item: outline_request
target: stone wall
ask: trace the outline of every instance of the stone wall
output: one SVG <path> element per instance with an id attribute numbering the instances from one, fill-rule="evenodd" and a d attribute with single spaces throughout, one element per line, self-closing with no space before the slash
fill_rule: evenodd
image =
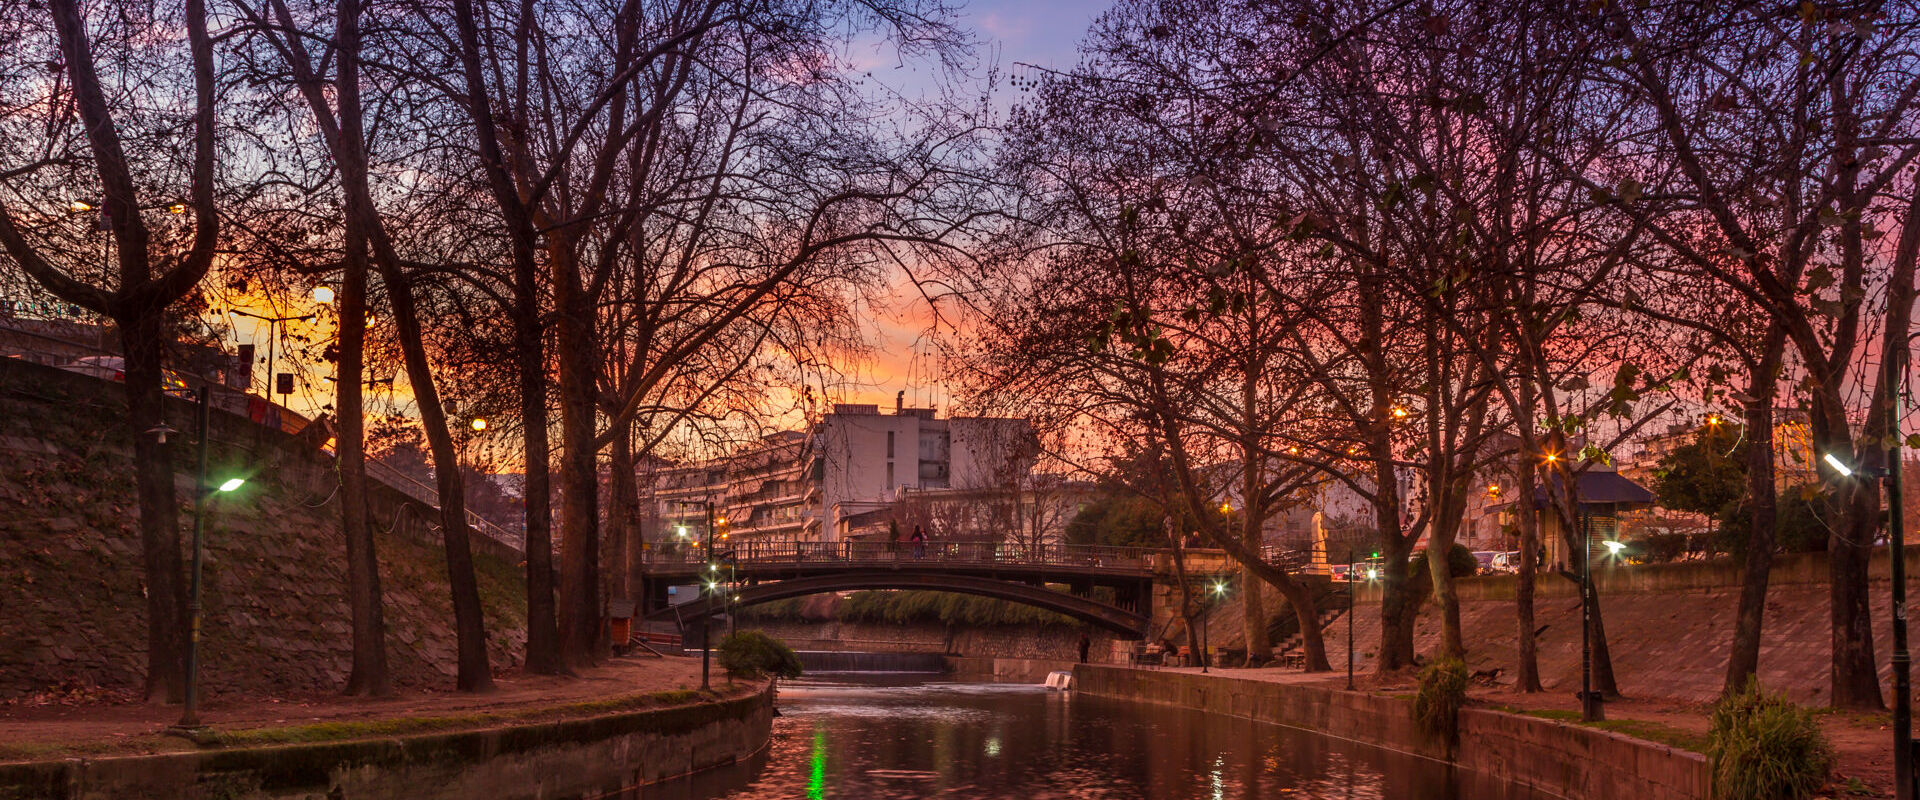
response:
<path id="1" fill-rule="evenodd" d="M 743 760 L 765 749 L 770 739 L 774 693 L 771 684 L 760 692 L 740 699 L 674 708 L 623 712 L 589 718 L 367 740 L 0 765 L 0 798 L 7 800 L 191 800 L 213 796 L 271 800 L 305 800 L 322 797 L 338 800 L 529 800 L 556 797 L 610 797 L 628 789 Z"/>
<path id="2" fill-rule="evenodd" d="M 143 569 L 122 395 L 113 383 L 0 358 L 0 587 L 0 700 L 71 686 L 138 692 L 143 682 L 146 639 Z M 339 690 L 349 667 L 350 637 L 337 480 L 330 457 L 279 432 L 215 411 L 212 434 L 211 473 L 249 475 L 246 486 L 209 504 L 202 667 L 210 701 L 232 693 L 327 693 Z M 452 618 L 439 539 L 420 506 L 396 492 L 375 489 L 367 511 L 377 533 L 390 659 L 396 683 L 445 685 L 455 673 Z M 524 592 L 517 561 L 477 540 L 476 561 L 496 669 L 516 663 L 523 648 Z M 188 446 L 176 448 L 183 543 L 191 534 L 193 407 L 184 401 L 169 400 L 169 423 Z"/>
<path id="3" fill-rule="evenodd" d="M 930 652 L 969 657 L 1042 660 L 1061 664 L 1076 661 L 1082 628 L 1042 626 L 1013 626 L 982 628 L 949 628 L 936 624 L 906 624 L 826 622 L 810 623 L 741 621 L 741 627 L 761 629 L 797 650 L 827 650 L 877 652 Z M 1132 645 L 1107 632 L 1089 629 L 1091 660 L 1108 663 L 1121 661 Z"/>
<path id="4" fill-rule="evenodd" d="M 1569 800 L 1705 800 L 1709 795 L 1707 765 L 1701 755 L 1596 729 L 1481 709 L 1463 709 L 1457 745 L 1427 734 L 1414 722 L 1411 698 L 1329 690 L 1317 687 L 1177 672 L 1085 665 L 1075 668 L 1076 693 L 1192 708 L 1290 727 L 1449 763 L 1494 779 L 1523 785 Z"/>

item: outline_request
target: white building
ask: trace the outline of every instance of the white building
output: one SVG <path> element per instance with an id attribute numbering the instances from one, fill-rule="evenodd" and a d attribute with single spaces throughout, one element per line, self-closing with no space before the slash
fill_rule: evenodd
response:
<path id="1" fill-rule="evenodd" d="M 836 541 L 853 536 L 911 492 L 938 489 L 970 491 L 1018 487 L 1038 456 L 1037 441 L 1029 420 L 1007 418 L 937 418 L 933 409 L 897 407 L 892 415 L 881 414 L 875 405 L 839 404 L 814 427 L 812 442 L 813 473 L 821 488 L 818 516 L 820 540 Z"/>
<path id="2" fill-rule="evenodd" d="M 910 493 L 940 490 L 1019 489 L 1037 457 L 1037 441 L 1028 420 L 998 418 L 937 418 L 933 409 L 896 407 L 892 414 L 881 414 L 877 406 L 838 404 L 807 432 L 789 431 L 768 435 L 724 459 L 693 465 L 648 464 L 639 469 L 643 537 L 659 543 L 682 537 L 701 540 L 706 534 L 705 507 L 709 501 L 729 538 L 837 541 L 882 529 L 893 504 Z"/>

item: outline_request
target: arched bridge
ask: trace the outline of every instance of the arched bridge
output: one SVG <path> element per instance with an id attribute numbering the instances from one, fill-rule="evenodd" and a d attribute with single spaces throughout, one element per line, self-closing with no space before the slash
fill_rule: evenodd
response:
<path id="1" fill-rule="evenodd" d="M 1150 616 L 1091 598 L 1039 586 L 989 578 L 910 571 L 865 569 L 795 578 L 745 586 L 731 592 L 724 590 L 707 593 L 700 599 L 656 611 L 650 618 L 676 620 L 684 627 L 688 621 L 734 608 L 820 593 L 874 589 L 912 589 L 946 591 L 1015 601 L 1072 617 L 1124 636 L 1139 637 L 1148 624 Z"/>
<path id="2" fill-rule="evenodd" d="M 1050 544 L 1033 546 L 986 542 L 813 542 L 753 540 L 715 547 L 711 555 L 697 543 L 645 551 L 640 615 L 650 620 L 688 622 L 722 610 L 820 593 L 874 589 L 916 589 L 946 591 L 1009 600 L 1064 614 L 1125 636 L 1142 636 L 1152 618 L 1155 583 L 1172 581 L 1174 552 L 1168 549 Z M 1229 565 L 1221 550 L 1188 550 L 1185 567 L 1191 579 L 1227 572 Z M 668 586 L 704 586 L 711 582 L 717 587 L 702 591 L 699 599 L 677 604 L 669 603 Z"/>

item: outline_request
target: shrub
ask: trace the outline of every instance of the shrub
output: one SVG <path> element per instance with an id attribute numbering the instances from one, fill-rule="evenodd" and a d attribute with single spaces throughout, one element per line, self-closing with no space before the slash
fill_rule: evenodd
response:
<path id="1" fill-rule="evenodd" d="M 796 678 L 801 675 L 802 667 L 796 654 L 782 642 L 758 630 L 745 630 L 729 635 L 721 644 L 719 650 L 719 663 L 729 674 L 752 678 L 768 675 L 784 678 Z"/>
<path id="2" fill-rule="evenodd" d="M 1460 709 L 1464 703 L 1469 676 L 1465 662 L 1455 658 L 1437 658 L 1422 669 L 1419 675 L 1417 692 L 1414 702 L 1415 717 L 1422 729 L 1434 736 L 1452 740 L 1457 730 L 1457 722 Z"/>
<path id="3" fill-rule="evenodd" d="M 1834 760 L 1833 749 L 1813 715 L 1779 695 L 1762 692 L 1757 683 L 1751 680 L 1743 691 L 1724 697 L 1714 706 L 1710 722 L 1708 756 L 1711 768 L 1714 797 L 1720 800 L 1799 800 L 1810 797 L 1826 780 Z"/>

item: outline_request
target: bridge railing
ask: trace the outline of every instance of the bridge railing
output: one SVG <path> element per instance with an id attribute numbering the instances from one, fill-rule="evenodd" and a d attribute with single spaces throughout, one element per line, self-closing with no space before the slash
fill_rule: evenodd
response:
<path id="1" fill-rule="evenodd" d="M 1155 556 L 1171 551 L 1140 547 L 1052 544 L 1039 545 L 980 541 L 950 542 L 898 542 L 844 541 L 835 542 L 748 540 L 732 543 L 715 543 L 716 555 L 741 565 L 864 564 L 904 564 L 923 563 L 1025 566 L 1062 566 L 1149 571 L 1155 567 Z M 678 546 L 655 547 L 642 552 L 642 560 L 651 565 L 699 565 L 709 561 L 703 544 L 691 542 Z"/>

